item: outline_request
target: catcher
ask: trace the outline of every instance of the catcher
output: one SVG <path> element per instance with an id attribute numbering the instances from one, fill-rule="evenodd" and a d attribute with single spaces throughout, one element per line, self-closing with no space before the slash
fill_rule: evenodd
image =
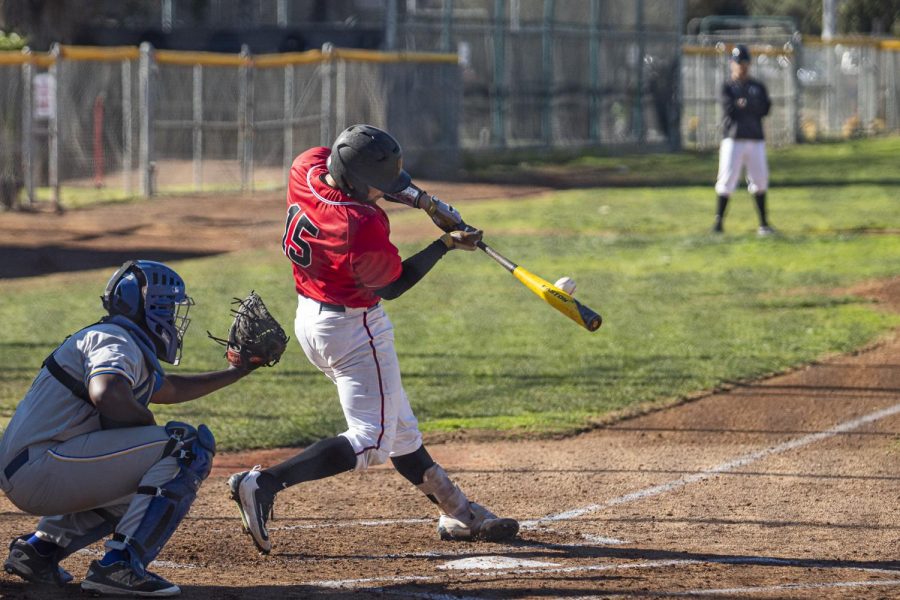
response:
<path id="1" fill-rule="evenodd" d="M 180 593 L 178 586 L 146 570 L 189 511 L 201 483 L 209 474 L 215 449 L 214 436 L 204 424 L 196 427 L 177 421 L 158 426 L 147 404 L 175 404 L 198 398 L 238 381 L 261 361 L 246 352 L 226 370 L 193 375 L 166 375 L 159 361 L 178 365 L 191 302 L 181 277 L 166 265 L 148 260 L 127 261 L 110 279 L 101 300 L 109 316 L 72 334 L 48 356 L 0 440 L 0 486 L 17 508 L 42 517 L 34 532 L 12 540 L 4 569 L 32 583 L 62 586 L 73 578 L 59 563 L 76 551 L 111 534 L 103 558 L 92 561 L 81 589 L 96 594 L 171 596 Z"/>
<path id="2" fill-rule="evenodd" d="M 340 134 L 331 148 L 313 147 L 297 157 L 291 167 L 283 251 L 291 262 L 298 301 L 294 333 L 309 360 L 335 383 L 348 427 L 342 434 L 317 442 L 279 465 L 234 474 L 229 480 L 231 496 L 238 503 L 244 527 L 260 551 L 267 554 L 272 546 L 266 527 L 277 493 L 290 486 L 380 464 L 390 459 L 397 471 L 433 502 L 439 511 L 438 531 L 441 539 L 498 541 L 516 536 L 519 524 L 514 519 L 500 518 L 483 506 L 471 501 L 427 451 L 403 386 L 391 323 L 380 300 L 396 298 L 411 289 L 446 253 L 454 249 L 473 251 L 483 232 L 476 230 L 458 231 L 460 213 L 411 184 L 410 176 L 402 169 L 401 147 L 389 133 L 368 125 L 354 125 Z M 445 233 L 418 253 L 401 262 L 397 249 L 390 241 L 388 215 L 375 203 L 382 197 L 424 210 Z M 422 306 L 422 312 L 441 308 Z"/>

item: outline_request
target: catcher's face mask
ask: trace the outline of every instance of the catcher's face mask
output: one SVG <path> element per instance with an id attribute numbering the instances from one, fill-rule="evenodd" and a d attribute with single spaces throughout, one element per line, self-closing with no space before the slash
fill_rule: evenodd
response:
<path id="1" fill-rule="evenodd" d="M 188 313 L 193 301 L 185 292 L 184 282 L 177 273 L 162 263 L 144 260 L 126 262 L 111 279 L 103 298 L 105 308 L 112 314 L 120 314 L 144 326 L 156 346 L 156 352 L 159 359 L 175 365 L 179 365 L 184 335 L 190 323 Z"/>
<path id="2" fill-rule="evenodd" d="M 191 321 L 188 315 L 190 308 L 194 303 L 191 297 L 185 295 L 182 300 L 174 303 L 174 311 L 169 311 L 170 319 L 167 327 L 164 327 L 167 333 L 174 330 L 175 335 L 174 337 L 176 345 L 175 353 L 171 361 L 166 357 L 159 357 L 175 365 L 179 365 L 183 346 L 183 339 L 186 332 Z M 166 346 L 167 350 L 171 347 L 170 343 L 166 341 Z M 167 334 L 165 339 L 171 339 Z"/>

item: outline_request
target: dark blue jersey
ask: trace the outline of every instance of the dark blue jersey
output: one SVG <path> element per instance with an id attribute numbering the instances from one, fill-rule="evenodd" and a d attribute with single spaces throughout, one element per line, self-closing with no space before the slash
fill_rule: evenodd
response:
<path id="1" fill-rule="evenodd" d="M 744 81 L 732 80 L 724 83 L 721 90 L 721 101 L 724 114 L 723 127 L 723 137 L 737 139 L 763 140 L 764 136 L 762 122 L 762 118 L 768 114 L 771 104 L 766 88 L 762 83 L 754 79 L 748 78 Z"/>

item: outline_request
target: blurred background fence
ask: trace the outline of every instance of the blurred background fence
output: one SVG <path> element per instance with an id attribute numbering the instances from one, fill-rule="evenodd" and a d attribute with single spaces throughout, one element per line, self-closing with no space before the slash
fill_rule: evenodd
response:
<path id="1" fill-rule="evenodd" d="M 413 3 L 415 10 L 406 10 L 397 33 L 388 35 L 388 42 L 402 49 L 458 52 L 463 73 L 463 110 L 461 142 L 466 149 L 540 148 L 655 143 L 673 148 L 679 145 L 678 107 L 681 24 L 684 20 L 684 2 L 668 0 L 494 0 L 480 3 L 464 11 L 454 11 L 451 2 Z"/>
<path id="2" fill-rule="evenodd" d="M 399 53 L 334 49 L 259 56 L 154 50 L 146 44 L 140 48 L 55 46 L 49 56 L 0 53 L 0 84 L 5 95 L 0 116 L 0 140 L 9 157 L 0 161 L 9 173 L 0 179 L 24 190 L 29 202 L 45 194 L 59 206 L 65 200 L 75 202 L 83 195 L 117 197 L 158 193 L 277 188 L 286 184 L 290 164 L 297 153 L 306 147 L 330 144 L 339 131 L 356 122 L 367 122 L 393 131 L 407 150 L 406 167 L 436 176 L 449 175 L 459 163 L 460 72 L 455 54 Z"/>
<path id="3" fill-rule="evenodd" d="M 458 5 L 449 0 L 416 0 L 394 15 L 398 2 L 375 3 L 361 19 L 384 24 L 382 51 L 332 48 L 272 54 L 190 52 L 131 47 L 56 46 L 50 54 L 0 52 L 0 202 L 11 204 L 21 188 L 29 203 L 36 198 L 77 204 L 79 197 L 118 197 L 156 193 L 277 188 L 285 184 L 291 159 L 307 146 L 330 143 L 338 132 L 354 122 L 368 122 L 389 129 L 403 142 L 409 168 L 421 176 L 453 175 L 462 153 L 559 148 L 668 149 L 717 147 L 720 134 L 719 89 L 728 75 L 727 53 L 735 43 L 749 43 L 753 56 L 752 75 L 766 83 L 774 104 L 766 125 L 769 144 L 778 145 L 824 138 L 861 136 L 900 131 L 900 40 L 859 38 L 825 41 L 793 35 L 791 26 L 683 35 L 684 0 L 486 0 Z"/>
<path id="4" fill-rule="evenodd" d="M 685 147 L 702 149 L 715 147 L 719 143 L 722 115 L 719 93 L 723 82 L 730 78 L 729 51 L 737 43 L 748 44 L 752 57 L 750 76 L 765 82 L 772 100 L 770 115 L 764 122 L 767 142 L 774 145 L 826 139 L 859 137 L 900 131 L 900 41 L 871 38 L 848 38 L 825 40 L 795 35 L 754 35 L 725 35 L 686 37 L 682 49 L 682 79 L 683 97 L 682 140 Z"/>

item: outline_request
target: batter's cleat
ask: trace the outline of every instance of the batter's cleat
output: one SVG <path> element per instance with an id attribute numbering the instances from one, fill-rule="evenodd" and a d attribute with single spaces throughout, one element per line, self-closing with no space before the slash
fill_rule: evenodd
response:
<path id="1" fill-rule="evenodd" d="M 509 518 L 500 518 L 479 504 L 472 502 L 470 506 L 470 513 L 471 519 L 468 525 L 462 521 L 445 514 L 441 514 L 438 525 L 438 533 L 441 540 L 450 541 L 472 541 L 477 540 L 495 542 L 511 539 L 517 535 L 519 528 L 519 524 L 516 520 Z"/>
<path id="2" fill-rule="evenodd" d="M 137 574 L 129 563 L 124 561 L 116 562 L 104 567 L 97 559 L 90 563 L 88 572 L 81 584 L 82 591 L 96 596 L 103 595 L 122 595 L 146 597 L 166 597 L 179 595 L 181 591 L 178 586 L 153 573 L 146 571 L 144 575 Z"/>
<path id="3" fill-rule="evenodd" d="M 722 234 L 724 233 L 724 229 L 722 224 L 723 223 L 716 221 L 710 231 L 711 234 L 717 235 Z"/>
<path id="4" fill-rule="evenodd" d="M 31 583 L 46 585 L 53 585 L 61 587 L 73 580 L 73 576 L 60 566 L 53 556 L 42 556 L 27 540 L 28 536 L 22 536 L 13 540 L 9 546 L 10 552 L 4 564 L 4 570 L 11 575 L 15 575 Z"/>
<path id="5" fill-rule="evenodd" d="M 229 478 L 228 483 L 231 493 L 231 497 L 237 504 L 241 515 L 243 530 L 248 533 L 259 551 L 264 554 L 268 554 L 271 550 L 272 546 L 266 527 L 267 521 L 271 518 L 275 496 L 260 488 L 258 481 L 261 471 L 258 465 L 251 470 L 234 474 Z"/>
<path id="6" fill-rule="evenodd" d="M 757 237 L 766 237 L 776 235 L 776 230 L 769 226 L 760 226 L 757 231 Z"/>

